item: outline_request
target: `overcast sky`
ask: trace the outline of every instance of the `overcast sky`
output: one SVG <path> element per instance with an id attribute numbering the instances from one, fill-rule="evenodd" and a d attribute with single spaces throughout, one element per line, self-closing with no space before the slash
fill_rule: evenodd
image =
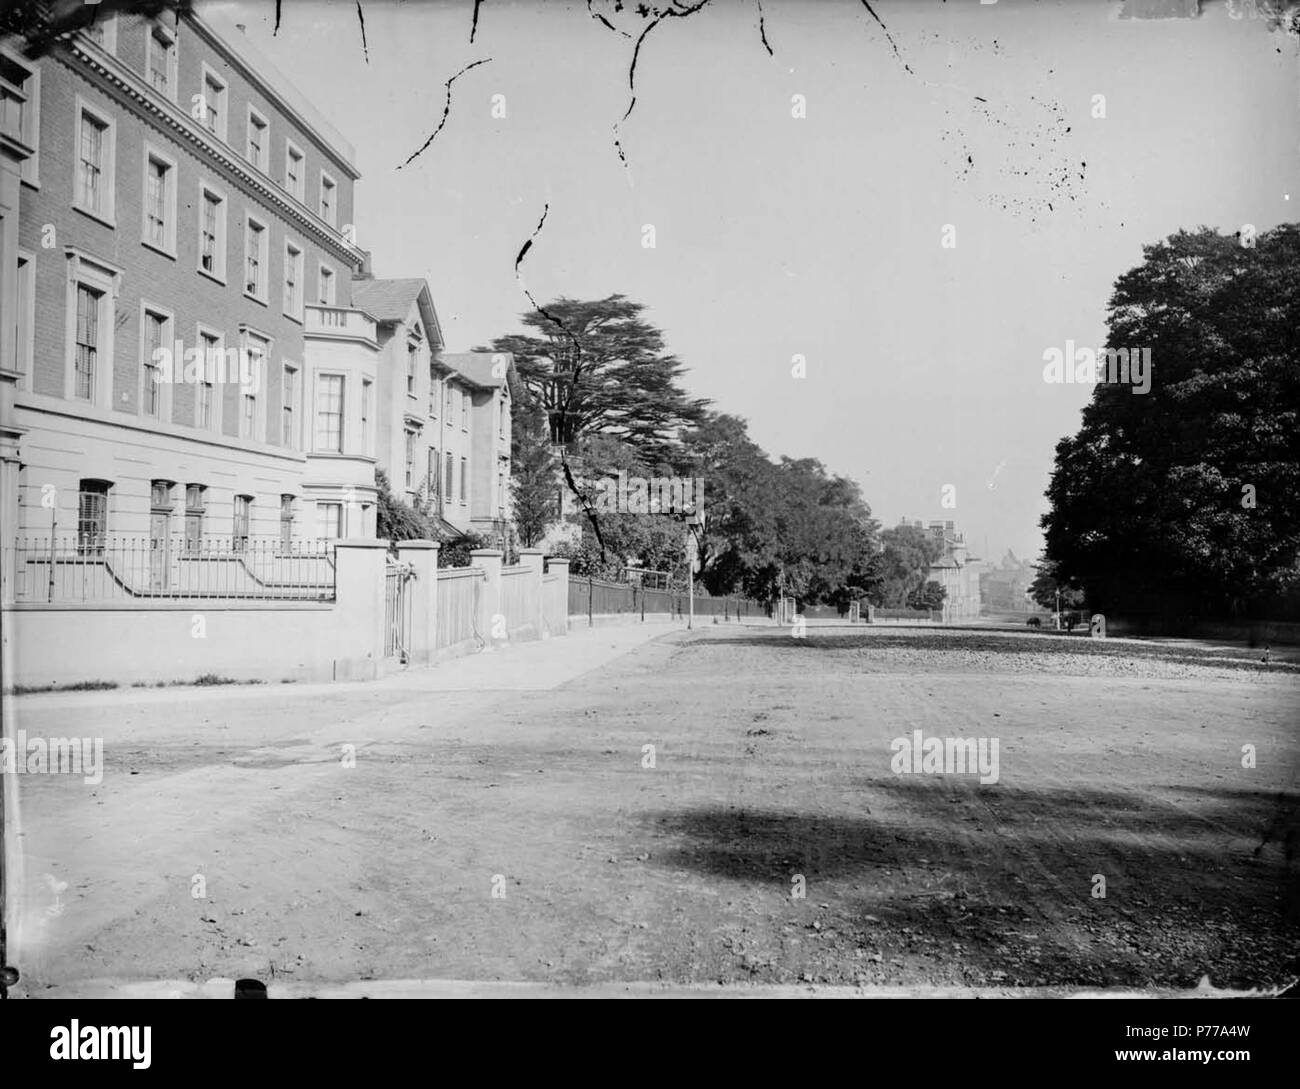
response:
<path id="1" fill-rule="evenodd" d="M 1103 341 L 1106 302 L 1115 277 L 1140 260 L 1141 246 L 1183 227 L 1266 228 L 1298 217 L 1297 43 L 1209 1 L 1200 19 L 1147 22 L 1120 19 L 1118 2 L 875 0 L 892 42 L 859 0 L 764 0 L 765 49 L 754 0 L 715 0 L 694 16 L 664 19 L 644 40 L 636 69 L 636 107 L 619 129 L 626 167 L 614 147 L 615 125 L 627 109 L 634 38 L 646 25 L 632 4 L 592 3 L 631 38 L 593 20 L 585 3 L 483 1 L 471 46 L 472 3 L 363 3 L 370 63 L 364 58 L 354 2 L 285 1 L 278 37 L 271 0 L 208 4 L 238 23 L 355 146 L 362 175 L 355 200 L 358 243 L 372 251 L 378 276 L 428 278 L 450 348 L 462 350 L 514 330 L 527 303 L 514 276 L 514 258 L 549 203 L 549 218 L 522 267 L 535 298 L 628 296 L 641 302 L 689 369 L 689 389 L 748 419 L 753 437 L 773 455 L 812 456 L 858 481 L 880 520 L 954 518 L 978 554 L 1036 556 L 1055 441 L 1077 429 L 1088 388 L 1043 382 L 1044 350 Z M 454 81 L 450 116 L 438 137 L 410 167 L 397 169 L 439 124 L 449 78 L 476 59 L 491 58 Z M 807 378 L 790 376 L 795 354 L 807 357 Z M 955 486 L 956 509 L 940 506 L 946 484 Z M 940 246 L 945 224 L 955 227 L 956 248 Z M 505 118 L 492 117 L 493 95 L 505 95 Z M 642 247 L 643 225 L 654 225 L 656 248 Z M 804 95 L 806 117 L 794 118 L 794 95 Z M 1094 95 L 1105 95 L 1105 118 L 1094 117 Z"/>

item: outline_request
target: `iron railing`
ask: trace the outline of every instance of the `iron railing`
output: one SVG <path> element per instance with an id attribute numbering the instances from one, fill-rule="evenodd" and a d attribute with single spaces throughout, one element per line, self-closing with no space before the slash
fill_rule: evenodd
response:
<path id="1" fill-rule="evenodd" d="M 625 614 L 644 615 L 651 614 L 681 617 L 688 615 L 690 604 L 687 590 L 681 587 L 650 589 L 639 586 L 580 577 L 569 579 L 569 615 L 605 616 Z M 694 599 L 695 616 L 717 616 L 725 620 L 739 620 L 767 616 L 766 606 L 750 599 L 734 596 L 709 597 L 697 592 Z"/>
<path id="2" fill-rule="evenodd" d="M 81 534 L 62 537 L 20 538 L 5 547 L 5 570 L 12 573 L 14 602 L 54 604 L 118 602 L 144 604 L 173 599 L 213 599 L 334 601 L 336 593 L 333 541 L 324 540 L 283 542 L 280 538 L 245 537 L 188 539 L 184 536 L 122 537 Z"/>

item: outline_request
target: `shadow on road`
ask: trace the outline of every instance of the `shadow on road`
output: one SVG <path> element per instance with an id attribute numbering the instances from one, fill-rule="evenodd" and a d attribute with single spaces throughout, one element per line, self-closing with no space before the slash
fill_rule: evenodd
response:
<path id="1" fill-rule="evenodd" d="M 864 814 L 852 816 L 763 809 L 709 807 L 651 815 L 647 823 L 673 845 L 655 852 L 656 865 L 749 885 L 756 890 L 790 889 L 793 875 L 803 875 L 809 899 L 830 910 L 823 927 L 840 940 L 818 943 L 824 954 L 842 965 L 864 943 L 896 953 L 961 964 L 963 972 L 1027 984 L 1194 986 L 1207 972 L 1217 986 L 1253 987 L 1279 983 L 1300 968 L 1300 886 L 1294 866 L 1284 858 L 1285 842 L 1295 837 L 1297 794 L 1170 788 L 1203 799 L 1190 807 L 1164 797 L 1116 791 L 984 788 L 943 780 L 902 777 L 864 783 Z M 1097 873 L 1108 880 L 1105 898 L 1093 896 Z"/>

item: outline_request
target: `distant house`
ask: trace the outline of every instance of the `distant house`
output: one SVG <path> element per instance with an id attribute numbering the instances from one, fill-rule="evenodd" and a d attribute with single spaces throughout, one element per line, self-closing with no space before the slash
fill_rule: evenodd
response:
<path id="1" fill-rule="evenodd" d="M 923 529 L 942 549 L 940 557 L 924 573 L 924 580 L 938 582 L 946 591 L 942 610 L 944 623 L 976 620 L 980 616 L 981 602 L 980 576 L 985 567 L 983 561 L 969 555 L 963 534 L 957 532 L 953 521 L 931 521 L 927 530 L 919 520 L 911 524 L 917 529 Z"/>

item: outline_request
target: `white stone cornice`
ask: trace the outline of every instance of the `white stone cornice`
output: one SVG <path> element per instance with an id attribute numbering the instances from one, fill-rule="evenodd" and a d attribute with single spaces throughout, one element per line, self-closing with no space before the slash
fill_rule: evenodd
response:
<path id="1" fill-rule="evenodd" d="M 176 104 L 160 96 L 138 76 L 116 58 L 74 39 L 68 43 L 66 56 L 75 57 L 118 97 L 144 118 L 168 130 L 215 161 L 246 190 L 293 222 L 301 231 L 323 245 L 337 258 L 353 266 L 361 265 L 364 253 L 285 191 L 257 172 L 223 142 L 218 141 Z"/>

